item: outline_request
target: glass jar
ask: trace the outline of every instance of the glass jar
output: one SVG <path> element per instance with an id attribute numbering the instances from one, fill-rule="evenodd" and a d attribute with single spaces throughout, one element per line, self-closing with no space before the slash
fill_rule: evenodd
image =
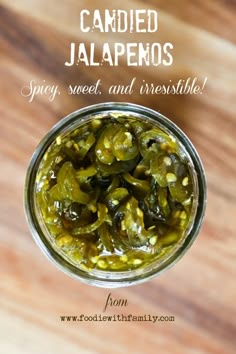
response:
<path id="1" fill-rule="evenodd" d="M 166 270 L 175 264 L 185 253 L 190 247 L 199 233 L 203 220 L 206 204 L 206 182 L 204 169 L 198 154 L 190 141 L 187 137 L 173 122 L 157 112 L 148 108 L 134 104 L 128 103 L 111 103 L 98 104 L 83 108 L 70 114 L 58 122 L 46 135 L 39 144 L 34 153 L 30 162 L 27 172 L 25 186 L 25 195 L 24 200 L 25 212 L 29 227 L 34 238 L 38 245 L 46 256 L 61 270 L 74 278 L 91 285 L 112 288 L 137 284 L 152 278 Z M 86 270 L 78 266 L 65 256 L 52 240 L 49 230 L 46 226 L 39 206 L 36 197 L 37 175 L 40 164 L 51 144 L 55 142 L 58 137 L 62 137 L 88 122 L 93 120 L 119 116 L 128 118 L 131 117 L 143 122 L 147 122 L 153 126 L 161 129 L 175 138 L 183 151 L 186 159 L 191 176 L 193 185 L 193 198 L 190 219 L 188 226 L 183 237 L 176 244 L 167 255 L 136 269 L 121 271 L 115 271 L 95 269 Z"/>

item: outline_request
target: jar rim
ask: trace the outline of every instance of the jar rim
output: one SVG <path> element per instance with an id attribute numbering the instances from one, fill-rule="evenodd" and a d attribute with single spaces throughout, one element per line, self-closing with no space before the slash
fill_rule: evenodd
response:
<path id="1" fill-rule="evenodd" d="M 147 107 L 127 102 L 106 102 L 88 106 L 77 110 L 69 114 L 54 125 L 47 133 L 40 142 L 34 152 L 30 161 L 26 174 L 24 194 L 24 208 L 27 221 L 31 232 L 36 242 L 46 256 L 61 270 L 68 275 L 85 283 L 102 287 L 107 287 L 111 288 L 132 285 L 140 283 L 150 279 L 162 273 L 177 263 L 191 246 L 199 233 L 202 225 L 206 209 L 207 191 L 206 176 L 202 162 L 195 148 L 190 140 L 184 132 L 172 121 L 160 113 Z M 183 243 L 177 247 L 176 251 L 169 257 L 165 258 L 158 263 L 158 267 L 148 267 L 127 271 L 120 272 L 108 271 L 98 271 L 92 272 L 84 271 L 69 262 L 63 257 L 55 251 L 40 227 L 35 211 L 34 198 L 34 189 L 38 167 L 40 162 L 46 151 L 55 139 L 58 134 L 68 129 L 68 124 L 70 124 L 70 131 L 74 130 L 74 125 L 80 125 L 87 121 L 88 117 L 95 117 L 102 114 L 108 114 L 108 112 L 123 112 L 127 117 L 127 113 L 147 118 L 164 130 L 168 130 L 175 136 L 185 149 L 190 158 L 196 173 L 198 188 L 198 198 L 196 208 L 196 214 L 194 218 L 192 227 L 189 231 L 188 235 L 184 238 Z"/>

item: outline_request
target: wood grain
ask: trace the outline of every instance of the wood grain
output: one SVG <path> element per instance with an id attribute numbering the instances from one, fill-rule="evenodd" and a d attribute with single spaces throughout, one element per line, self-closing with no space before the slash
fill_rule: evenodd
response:
<path id="1" fill-rule="evenodd" d="M 79 11 L 83 8 L 118 8 L 112 1 L 90 2 L 70 0 L 57 1 L 1 0 L 0 5 L 0 145 L 1 170 L 0 177 L 1 198 L 0 213 L 0 323 L 1 353 L 21 354 L 64 353 L 100 354 L 113 353 L 154 354 L 158 353 L 183 354 L 235 354 L 236 308 L 235 264 L 236 252 L 235 232 L 236 198 L 236 117 L 236 64 L 235 29 L 236 3 L 231 0 L 164 1 L 160 0 L 130 1 L 119 7 L 125 9 L 143 8 L 159 10 L 160 28 L 155 38 L 149 34 L 106 35 L 101 33 L 83 34 L 78 30 Z M 35 244 L 27 228 L 22 205 L 24 180 L 28 162 L 35 148 L 48 129 L 65 115 L 76 109 L 93 103 L 111 101 L 129 101 L 148 106 L 168 116 L 184 130 L 194 143 L 202 158 L 206 171 L 208 183 L 208 201 L 205 221 L 200 234 L 193 247 L 176 266 L 160 277 L 142 285 L 111 291 L 113 298 L 128 299 L 128 307 L 123 309 L 110 309 L 108 313 L 167 315 L 175 315 L 175 322 L 159 322 L 155 324 L 146 322 L 61 322 L 59 316 L 102 313 L 109 290 L 92 288 L 68 278 L 47 261 Z M 174 45 L 174 63 L 170 68 L 157 67 L 128 67 L 123 60 L 118 68 L 106 67 L 65 67 L 71 41 L 88 43 L 94 41 L 99 47 L 106 39 L 111 43 L 118 41 L 137 42 L 171 41 Z M 206 87 L 202 95 L 192 96 L 140 96 L 136 89 L 133 95 L 108 95 L 108 87 L 113 84 L 127 84 L 134 76 L 138 85 L 143 80 L 159 84 L 191 77 L 208 78 Z M 32 80 L 60 85 L 61 96 L 50 102 L 46 96 L 39 96 L 30 103 L 21 94 L 21 88 Z M 68 84 L 93 84 L 99 77 L 103 81 L 102 96 L 79 95 L 75 97 L 67 94 Z"/>

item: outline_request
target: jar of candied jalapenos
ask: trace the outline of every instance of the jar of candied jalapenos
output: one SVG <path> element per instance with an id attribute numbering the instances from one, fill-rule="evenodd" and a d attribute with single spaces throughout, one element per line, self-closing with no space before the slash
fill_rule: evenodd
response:
<path id="1" fill-rule="evenodd" d="M 33 155 L 27 171 L 25 187 L 25 208 L 27 220 L 33 236 L 44 253 L 65 273 L 88 284 L 105 287 L 114 287 L 131 285 L 146 281 L 174 265 L 190 247 L 199 232 L 204 216 L 206 201 L 206 184 L 203 166 L 195 149 L 184 133 L 172 122 L 162 115 L 148 108 L 128 103 L 103 103 L 84 108 L 70 114 L 55 125 L 42 140 Z"/>

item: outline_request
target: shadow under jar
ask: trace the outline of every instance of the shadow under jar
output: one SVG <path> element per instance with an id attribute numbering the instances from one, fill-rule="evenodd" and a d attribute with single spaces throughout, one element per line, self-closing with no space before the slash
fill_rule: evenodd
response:
<path id="1" fill-rule="evenodd" d="M 177 262 L 189 248 L 198 234 L 203 220 L 206 203 L 206 183 L 204 170 L 197 152 L 185 134 L 172 122 L 161 114 L 143 106 L 127 103 L 103 103 L 84 108 L 70 114 L 55 125 L 41 141 L 33 155 L 28 168 L 25 186 L 25 211 L 29 226 L 36 241 L 45 254 L 65 273 L 88 284 L 104 287 L 115 287 L 133 285 L 147 280 L 159 274 Z"/>

